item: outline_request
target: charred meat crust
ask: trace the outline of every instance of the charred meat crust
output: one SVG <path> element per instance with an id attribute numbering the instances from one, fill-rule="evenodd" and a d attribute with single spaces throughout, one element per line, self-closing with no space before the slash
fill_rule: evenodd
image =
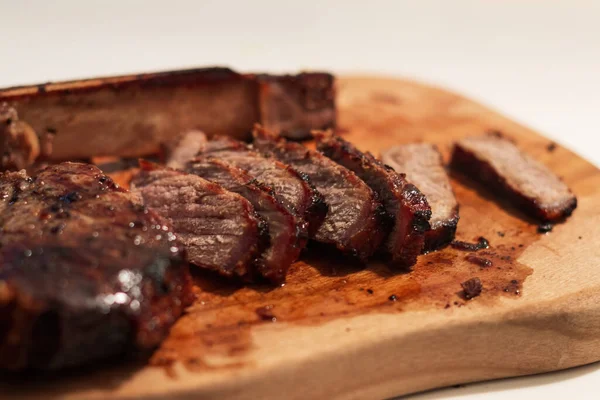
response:
<path id="1" fill-rule="evenodd" d="M 310 150 L 298 143 L 290 142 L 262 129 L 255 129 L 253 145 L 259 150 L 267 153 L 307 175 L 315 186 L 321 193 L 329 207 L 329 212 L 314 238 L 320 242 L 336 246 L 340 251 L 353 255 L 364 261 L 375 252 L 382 242 L 385 235 L 385 212 L 382 205 L 377 199 L 375 193 L 353 172 L 329 159 L 319 152 Z"/>
<path id="2" fill-rule="evenodd" d="M 406 175 L 406 179 L 418 187 L 426 197 L 432 213 L 429 221 L 431 228 L 425 234 L 425 243 L 423 251 L 426 253 L 446 246 L 454 239 L 459 219 L 459 206 L 456 199 L 443 163 L 442 157 L 435 145 L 422 143 L 415 143 L 391 147 L 382 154 L 382 161 L 397 171 Z"/>
<path id="3" fill-rule="evenodd" d="M 466 138 L 454 144 L 451 162 L 451 168 L 484 185 L 489 190 L 499 196 L 507 199 L 527 215 L 542 222 L 557 222 L 569 217 L 577 206 L 577 199 L 564 183 L 547 168 L 529 156 L 521 152 L 513 143 L 497 131 L 483 136 Z"/>
<path id="4" fill-rule="evenodd" d="M 50 370 L 86 364 L 136 349 L 152 349 L 166 336 L 172 324 L 192 300 L 191 283 L 186 263 L 168 223 L 153 212 L 134 202 L 132 195 L 121 190 L 95 166 L 76 163 L 63 163 L 43 170 L 32 179 L 23 172 L 0 174 L 1 203 L 0 218 L 3 228 L 0 252 L 2 263 L 0 267 L 0 368 L 13 370 L 34 369 Z"/>
<path id="5" fill-rule="evenodd" d="M 179 239 L 186 249 L 188 261 L 199 267 L 212 270 L 229 277 L 236 276 L 249 280 L 254 278 L 256 261 L 269 246 L 268 224 L 258 215 L 250 202 L 238 194 L 227 191 L 217 184 L 206 180 L 196 175 L 162 167 L 146 161 L 140 161 L 141 170 L 131 181 L 132 192 L 138 194 L 146 206 L 170 220 Z"/>
<path id="6" fill-rule="evenodd" d="M 242 139 L 248 139 L 254 123 L 262 122 L 268 126 L 299 138 L 307 137 L 311 129 L 320 129 L 335 126 L 334 77 L 325 73 L 305 73 L 287 76 L 240 74 L 226 68 L 215 67 L 54 83 L 4 89 L 0 91 L 0 103 L 5 102 L 17 109 L 23 121 L 27 122 L 38 134 L 51 131 L 56 134 L 53 151 L 50 157 L 54 160 L 81 159 L 99 156 L 139 157 L 157 153 L 161 144 L 169 140 L 175 132 L 182 132 L 191 129 L 201 129 L 210 135 L 223 134 Z M 86 140 L 81 141 L 81 132 L 86 132 Z"/>
<path id="7" fill-rule="evenodd" d="M 250 148 L 244 143 L 228 137 L 218 136 L 204 145 L 198 153 L 198 157 L 207 157 L 216 158 L 242 169 L 258 181 L 272 188 L 274 196 L 287 207 L 289 211 L 308 222 L 308 233 L 311 238 L 315 235 L 325 218 L 328 208 L 321 193 L 312 185 L 308 176 L 299 172 L 291 166 L 285 164 L 272 157 L 268 157 Z"/>
<path id="8" fill-rule="evenodd" d="M 430 230 L 425 233 L 425 244 L 423 252 L 426 253 L 437 250 L 446 246 L 454 240 L 459 220 L 458 206 L 452 210 L 452 216 L 438 224 L 435 228 Z"/>
<path id="9" fill-rule="evenodd" d="M 263 252 L 257 266 L 258 272 L 264 277 L 275 283 L 280 283 L 284 281 L 289 267 L 299 256 L 307 241 L 307 224 L 302 218 L 298 218 L 276 199 L 271 188 L 257 181 L 241 169 L 220 160 L 211 158 L 201 158 L 190 161 L 184 168 L 185 171 L 191 173 L 218 184 L 230 191 L 239 194 L 250 201 L 259 215 L 268 223 L 269 227 L 270 246 Z"/>
<path id="10" fill-rule="evenodd" d="M 413 185 L 407 182 L 404 175 L 397 173 L 391 168 L 384 165 L 368 153 L 363 153 L 350 143 L 338 136 L 323 132 L 315 132 L 318 150 L 328 157 L 357 174 L 378 196 L 384 207 L 388 217 L 392 221 L 384 246 L 385 250 L 391 257 L 391 263 L 399 267 L 408 267 L 415 264 L 418 256 L 423 250 L 426 232 L 430 229 L 429 220 L 431 216 L 431 210 L 424 195 Z"/>

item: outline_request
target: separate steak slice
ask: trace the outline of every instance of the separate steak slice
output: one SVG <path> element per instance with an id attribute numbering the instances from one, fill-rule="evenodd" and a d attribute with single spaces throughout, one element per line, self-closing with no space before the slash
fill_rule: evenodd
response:
<path id="1" fill-rule="evenodd" d="M 528 155 L 520 151 L 515 144 L 496 132 L 482 136 L 465 138 L 455 143 L 451 164 L 452 168 L 481 183 L 497 194 L 506 198 L 529 216 L 544 222 L 556 222 L 570 216 L 577 205 L 577 199 L 567 186 L 549 169 Z"/>
<path id="2" fill-rule="evenodd" d="M 352 254 L 364 261 L 375 252 L 383 240 L 387 229 L 382 224 L 385 212 L 371 189 L 353 172 L 329 159 L 319 152 L 310 150 L 298 143 L 290 142 L 277 137 L 262 129 L 254 129 L 254 146 L 307 175 L 325 199 L 329 207 L 329 211 L 323 223 L 315 235 L 317 241 L 334 245 L 341 251 Z"/>
<path id="3" fill-rule="evenodd" d="M 131 190 L 141 196 L 145 205 L 167 219 L 171 221 L 178 238 L 186 248 L 188 260 L 199 267 L 212 270 L 229 277 L 236 276 L 251 279 L 254 273 L 254 263 L 268 243 L 266 225 L 256 213 L 250 202 L 236 193 L 229 192 L 218 185 L 192 174 L 165 168 L 148 162 L 140 161 L 140 172 L 131 180 Z"/>
<path id="4" fill-rule="evenodd" d="M 168 142 L 163 145 L 166 161 L 166 166 L 170 168 L 181 169 L 191 160 L 196 156 L 201 147 L 205 144 L 207 140 L 206 136 L 202 131 L 192 130 L 182 134 L 175 140 Z"/>
<path id="5" fill-rule="evenodd" d="M 384 165 L 373 157 L 370 153 L 363 153 L 350 143 L 338 136 L 323 132 L 316 132 L 317 149 L 336 162 L 352 171 L 366 183 L 378 195 L 392 224 L 391 228 L 385 243 L 385 250 L 391 257 L 392 264 L 401 267 L 411 266 L 415 264 L 418 256 L 424 248 L 425 234 L 430 228 L 429 221 L 431 214 L 431 210 L 425 197 L 413 184 L 407 182 L 404 175 L 397 173 L 391 168 Z"/>
<path id="6" fill-rule="evenodd" d="M 64 163 L 44 169 L 36 177 L 28 177 L 23 171 L 0 174 L 0 222 L 2 229 L 0 242 L 0 368 L 13 370 L 32 369 L 55 369 L 75 366 L 118 355 L 133 349 L 151 349 L 160 343 L 192 297 L 188 268 L 167 221 L 135 202 L 131 194 L 119 188 L 95 166 L 76 163 Z"/>
<path id="7" fill-rule="evenodd" d="M 268 158 L 258 152 L 251 149 L 244 143 L 228 137 L 219 136 L 205 143 L 198 152 L 198 157 L 208 157 L 217 158 L 242 169 L 258 181 L 272 188 L 274 192 L 274 196 L 287 206 L 290 211 L 303 218 L 308 222 L 308 229 L 310 238 L 314 236 L 323 222 L 327 213 L 328 208 L 321 193 L 313 186 L 307 175 L 300 173 L 293 168 L 273 158 Z"/>
<path id="8" fill-rule="evenodd" d="M 441 155 L 435 145 L 423 143 L 394 146 L 381 154 L 383 163 L 390 166 L 398 172 L 405 174 L 407 179 L 416 186 L 426 197 L 432 212 L 430 223 L 431 228 L 426 234 L 424 251 L 432 251 L 447 245 L 454 239 L 459 219 L 459 206 L 451 186 L 449 178 L 445 169 Z"/>
<path id="9" fill-rule="evenodd" d="M 260 184 L 244 171 L 220 160 L 208 158 L 201 158 L 189 162 L 185 168 L 186 172 L 192 173 L 215 183 L 232 192 L 237 193 L 250 201 L 259 215 L 267 222 L 269 229 L 270 246 L 262 253 L 258 266 L 258 270 L 261 275 L 275 283 L 280 283 L 284 281 L 289 267 L 299 256 L 306 243 L 307 236 L 306 227 L 306 222 L 292 213 L 273 196 L 273 191 L 269 188 Z"/>

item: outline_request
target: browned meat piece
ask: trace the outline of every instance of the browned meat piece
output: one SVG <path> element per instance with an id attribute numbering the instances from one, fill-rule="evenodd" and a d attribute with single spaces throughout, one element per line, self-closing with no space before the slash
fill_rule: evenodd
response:
<path id="1" fill-rule="evenodd" d="M 30 126 L 22 121 L 19 121 L 17 113 L 15 109 L 10 107 L 5 103 L 0 103 L 0 169 L 4 170 L 11 169 L 17 170 L 25 168 L 32 164 L 40 154 L 40 145 L 39 140 L 36 134 Z"/>
<path id="2" fill-rule="evenodd" d="M 266 224 L 256 213 L 250 202 L 236 193 L 229 192 L 218 185 L 192 174 L 160 167 L 152 163 L 140 161 L 141 170 L 131 181 L 131 191 L 140 195 L 145 205 L 170 221 L 180 242 L 185 246 L 188 260 L 199 267 L 216 271 L 225 276 L 237 276 L 250 279 L 254 276 L 254 263 L 268 244 Z"/>
<path id="3" fill-rule="evenodd" d="M 27 369 L 55 369 L 89 363 L 96 360 L 121 354 L 134 348 L 151 349 L 160 343 L 192 297 L 188 268 L 168 223 L 153 212 L 134 202 L 131 194 L 120 189 L 96 167 L 86 164 L 64 163 L 42 170 L 38 176 L 30 178 L 23 171 L 0 174 L 0 222 L 2 229 L 0 242 L 0 368 L 16 370 Z"/>
<path id="4" fill-rule="evenodd" d="M 432 212 L 430 221 L 431 229 L 426 233 L 424 251 L 432 251 L 447 245 L 454 239 L 459 217 L 459 206 L 451 186 L 448 176 L 444 167 L 441 155 L 434 145 L 422 143 L 395 146 L 382 153 L 382 159 L 383 163 L 390 166 L 400 173 L 404 173 L 409 182 L 413 183 L 426 197 Z"/>
<path id="5" fill-rule="evenodd" d="M 269 230 L 270 245 L 263 253 L 258 264 L 259 273 L 276 284 L 284 281 L 289 267 L 298 257 L 306 242 L 307 236 L 306 227 L 307 223 L 302 219 L 295 216 L 274 197 L 271 189 L 255 181 L 252 177 L 242 170 L 220 160 L 209 158 L 205 159 L 201 158 L 190 162 L 186 165 L 185 170 L 215 183 L 232 192 L 237 193 L 249 200 L 257 212 L 268 224 Z"/>
<path id="6" fill-rule="evenodd" d="M 500 135 L 496 133 L 482 136 L 465 138 L 455 143 L 451 164 L 452 168 L 481 183 L 488 189 L 512 202 L 517 207 L 529 216 L 544 222 L 556 222 L 570 216 L 577 205 L 577 199 L 567 186 L 551 171 L 546 167 L 518 149 L 513 143 Z"/>
<path id="7" fill-rule="evenodd" d="M 375 252 L 384 239 L 387 229 L 382 224 L 385 212 L 372 190 L 354 173 L 316 151 L 310 150 L 298 143 L 290 142 L 271 134 L 263 129 L 254 129 L 254 146 L 258 149 L 267 153 L 307 175 L 316 187 L 323 195 L 329 207 L 329 211 L 323 223 L 315 235 L 317 241 L 334 245 L 340 250 L 354 255 L 364 261 Z"/>
<path id="8" fill-rule="evenodd" d="M 253 124 L 261 121 L 271 128 L 287 130 L 297 138 L 308 134 L 310 129 L 322 129 L 335 125 L 335 111 L 333 91 L 333 76 L 321 73 L 308 73 L 295 76 L 275 76 L 237 73 L 227 68 L 207 68 L 44 84 L 0 90 L 0 104 L 6 102 L 16 108 L 22 120 L 27 122 L 39 135 L 46 132 L 56 133 L 52 160 L 80 159 L 103 156 L 138 157 L 157 153 L 162 143 L 169 141 L 175 134 L 191 129 L 200 129 L 210 135 L 222 134 L 241 139 L 249 139 Z"/>
<path id="9" fill-rule="evenodd" d="M 477 277 L 468 280 L 460 284 L 463 289 L 463 294 L 466 299 L 471 299 L 480 295 L 483 288 L 481 280 Z"/>
<path id="10" fill-rule="evenodd" d="M 198 157 L 206 157 L 217 158 L 244 170 L 255 179 L 273 189 L 275 197 L 291 211 L 296 215 L 305 219 L 308 223 L 309 236 L 313 237 L 323 222 L 327 211 L 327 206 L 322 196 L 311 183 L 307 176 L 298 172 L 293 168 L 280 162 L 273 158 L 266 158 L 261 154 L 251 149 L 245 144 L 229 137 L 219 136 L 201 146 Z"/>
<path id="11" fill-rule="evenodd" d="M 315 129 L 323 129 L 334 128 L 336 119 L 334 83 L 334 79 L 332 75 L 324 73 L 304 73 L 297 75 L 271 76 L 262 74 L 261 79 L 268 84 L 261 85 L 260 102 L 261 123 L 266 129 L 277 132 L 282 132 L 284 136 L 293 139 L 305 139 L 310 138 L 310 130 Z"/>
<path id="12" fill-rule="evenodd" d="M 401 267 L 411 266 L 415 264 L 418 256 L 423 250 L 426 231 L 430 228 L 428 220 L 431 216 L 431 210 L 424 195 L 413 185 L 407 182 L 404 175 L 397 173 L 391 168 L 384 165 L 373 157 L 370 153 L 363 153 L 350 143 L 340 137 L 323 132 L 316 132 L 317 149 L 336 162 L 352 171 L 368 185 L 378 196 L 391 220 L 391 228 L 385 243 L 385 249 L 391 257 L 391 262 Z"/>
<path id="13" fill-rule="evenodd" d="M 187 162 L 188 162 L 194 158 L 200 149 L 207 141 L 206 135 L 201 131 L 194 130 L 186 132 L 178 137 L 177 139 L 163 144 L 167 167 L 178 169 L 183 169 Z"/>

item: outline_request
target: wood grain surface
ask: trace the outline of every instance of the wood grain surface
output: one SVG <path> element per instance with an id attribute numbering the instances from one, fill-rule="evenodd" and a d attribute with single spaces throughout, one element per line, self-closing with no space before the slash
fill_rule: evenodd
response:
<path id="1" fill-rule="evenodd" d="M 399 143 L 426 141 L 438 144 L 447 158 L 450 144 L 458 138 L 497 128 L 515 140 L 519 146 L 561 176 L 578 196 L 579 206 L 567 223 L 556 226 L 550 234 L 538 234 L 536 224 L 511 207 L 490 197 L 485 190 L 457 175 L 451 181 L 461 207 L 457 238 L 470 241 L 484 235 L 492 247 L 477 254 L 493 261 L 493 267 L 483 268 L 465 261 L 466 252 L 450 248 L 422 256 L 412 272 L 397 273 L 375 261 L 364 268 L 314 245 L 292 268 L 287 282 L 283 287 L 242 286 L 200 271 L 195 274 L 197 301 L 173 328 L 169 337 L 149 360 L 120 362 L 49 376 L 4 376 L 0 382 L 0 398 L 91 399 L 346 399 L 385 398 L 449 385 L 563 369 L 600 360 L 600 190 L 600 172 L 591 164 L 530 130 L 460 96 L 409 81 L 350 76 L 338 80 L 339 131 L 360 148 L 375 153 Z M 460 282 L 478 276 L 485 286 L 482 295 L 470 301 L 462 298 Z"/>

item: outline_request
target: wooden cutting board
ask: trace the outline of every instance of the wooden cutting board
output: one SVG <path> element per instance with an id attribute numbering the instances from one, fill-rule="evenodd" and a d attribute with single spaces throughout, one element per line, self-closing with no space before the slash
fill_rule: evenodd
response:
<path id="1" fill-rule="evenodd" d="M 557 370 L 600 360 L 600 197 L 600 173 L 593 165 L 536 133 L 456 94 L 408 81 L 357 77 L 339 78 L 338 97 L 340 132 L 363 149 L 378 153 L 395 144 L 417 141 L 436 142 L 447 155 L 452 140 L 497 128 L 516 140 L 519 146 L 563 177 L 579 198 L 579 207 L 571 218 L 548 234 L 538 234 L 535 225 L 510 206 L 494 201 L 485 190 L 458 176 L 451 180 L 461 206 L 458 238 L 471 241 L 482 235 L 490 241 L 491 249 L 479 253 L 493 261 L 493 266 L 483 269 L 464 260 L 467 253 L 449 248 L 422 257 L 411 273 L 392 272 L 377 261 L 364 268 L 315 247 L 292 267 L 288 282 L 282 287 L 236 285 L 206 273 L 195 273 L 197 300 L 149 362 L 115 362 L 95 368 L 46 377 L 4 377 L 0 385 L 0 398 L 91 399 L 350 399 L 385 398 L 448 385 Z M 477 275 L 485 287 L 480 297 L 469 301 L 462 298 L 460 283 Z"/>

